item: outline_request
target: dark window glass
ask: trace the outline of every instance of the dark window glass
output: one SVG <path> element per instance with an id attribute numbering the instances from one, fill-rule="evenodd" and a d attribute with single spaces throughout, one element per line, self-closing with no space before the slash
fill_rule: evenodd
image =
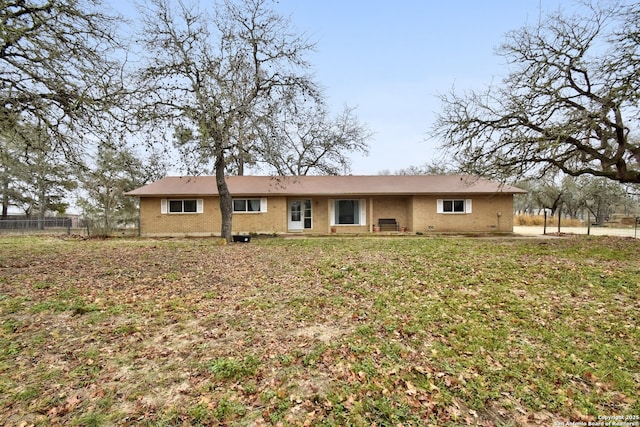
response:
<path id="1" fill-rule="evenodd" d="M 233 210 L 236 212 L 245 212 L 246 210 L 246 200 L 243 199 L 233 200 Z"/>
<path id="2" fill-rule="evenodd" d="M 456 213 L 464 213 L 465 211 L 465 201 L 463 200 L 443 200 L 443 212 Z"/>
<path id="3" fill-rule="evenodd" d="M 169 212 L 180 213 L 182 212 L 182 200 L 173 200 L 169 201 Z"/>
<path id="4" fill-rule="evenodd" d="M 248 200 L 247 201 L 247 211 L 255 212 L 259 212 L 260 210 L 260 199 L 250 199 Z"/>
<path id="5" fill-rule="evenodd" d="M 336 202 L 336 219 L 335 223 L 337 224 L 354 225 L 359 224 L 359 200 L 340 200 Z"/>
<path id="6" fill-rule="evenodd" d="M 183 212 L 185 212 L 192 213 L 197 212 L 197 201 L 195 200 L 184 200 L 183 203 Z"/>

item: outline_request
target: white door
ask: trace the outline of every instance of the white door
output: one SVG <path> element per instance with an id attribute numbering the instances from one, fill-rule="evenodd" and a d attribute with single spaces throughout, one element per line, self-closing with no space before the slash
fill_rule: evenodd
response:
<path id="1" fill-rule="evenodd" d="M 303 200 L 290 200 L 289 203 L 288 226 L 289 231 L 301 231 L 304 229 L 303 216 Z"/>

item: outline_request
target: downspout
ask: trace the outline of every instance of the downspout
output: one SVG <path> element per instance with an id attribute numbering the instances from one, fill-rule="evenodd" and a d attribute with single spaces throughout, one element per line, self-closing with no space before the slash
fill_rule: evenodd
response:
<path id="1" fill-rule="evenodd" d="M 141 199 L 139 196 L 138 201 L 138 210 L 137 208 L 138 213 L 137 217 L 138 233 L 137 232 L 138 237 L 141 237 L 142 233 L 141 226 Z"/>

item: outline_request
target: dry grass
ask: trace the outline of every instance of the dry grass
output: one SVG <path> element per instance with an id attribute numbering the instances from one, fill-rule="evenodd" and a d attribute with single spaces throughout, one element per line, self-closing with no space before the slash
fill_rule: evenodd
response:
<path id="1" fill-rule="evenodd" d="M 514 215 L 514 226 L 544 226 L 544 216 L 540 215 Z M 580 227 L 585 226 L 584 222 L 578 219 L 573 219 L 563 218 L 561 221 L 561 225 L 565 227 Z M 558 218 L 554 216 L 555 217 L 547 217 L 547 226 L 557 226 L 558 222 Z"/>
<path id="2" fill-rule="evenodd" d="M 531 239 L 349 238 L 331 237 L 311 239 L 254 239 L 252 243 L 221 246 L 213 240 L 136 240 L 72 241 L 42 238 L 0 239 L 0 425 L 165 426 L 192 425 L 445 426 L 520 426 L 597 421 L 598 416 L 640 415 L 640 324 L 637 314 L 640 310 L 640 245 L 633 239 L 597 238 Z"/>

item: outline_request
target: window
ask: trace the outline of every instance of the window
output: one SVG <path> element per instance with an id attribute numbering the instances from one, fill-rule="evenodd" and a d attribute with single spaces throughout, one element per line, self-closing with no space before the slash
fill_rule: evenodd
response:
<path id="1" fill-rule="evenodd" d="M 465 212 L 464 200 L 444 200 L 443 203 L 443 212 L 447 213 L 448 211 L 449 213 L 456 212 L 461 213 Z"/>
<path id="2" fill-rule="evenodd" d="M 450 214 L 463 213 L 472 213 L 472 203 L 471 199 L 437 199 L 437 212 L 440 213 Z"/>
<path id="3" fill-rule="evenodd" d="M 164 214 L 169 213 L 173 214 L 186 213 L 203 213 L 203 199 L 161 199 L 161 213 Z"/>
<path id="4" fill-rule="evenodd" d="M 362 199 L 350 199 L 348 200 L 335 200 L 333 206 L 332 225 L 366 225 L 365 201 Z"/>
<path id="5" fill-rule="evenodd" d="M 257 199 L 233 199 L 233 213 L 258 212 L 266 212 L 266 199 L 255 198 Z"/>
<path id="6" fill-rule="evenodd" d="M 299 201 L 292 201 L 290 207 L 290 214 L 291 216 L 290 221 L 295 222 L 300 222 L 301 220 L 301 202 Z"/>
<path id="7" fill-rule="evenodd" d="M 311 200 L 308 199 L 304 201 L 304 228 L 308 229 L 312 228 L 312 207 Z"/>

